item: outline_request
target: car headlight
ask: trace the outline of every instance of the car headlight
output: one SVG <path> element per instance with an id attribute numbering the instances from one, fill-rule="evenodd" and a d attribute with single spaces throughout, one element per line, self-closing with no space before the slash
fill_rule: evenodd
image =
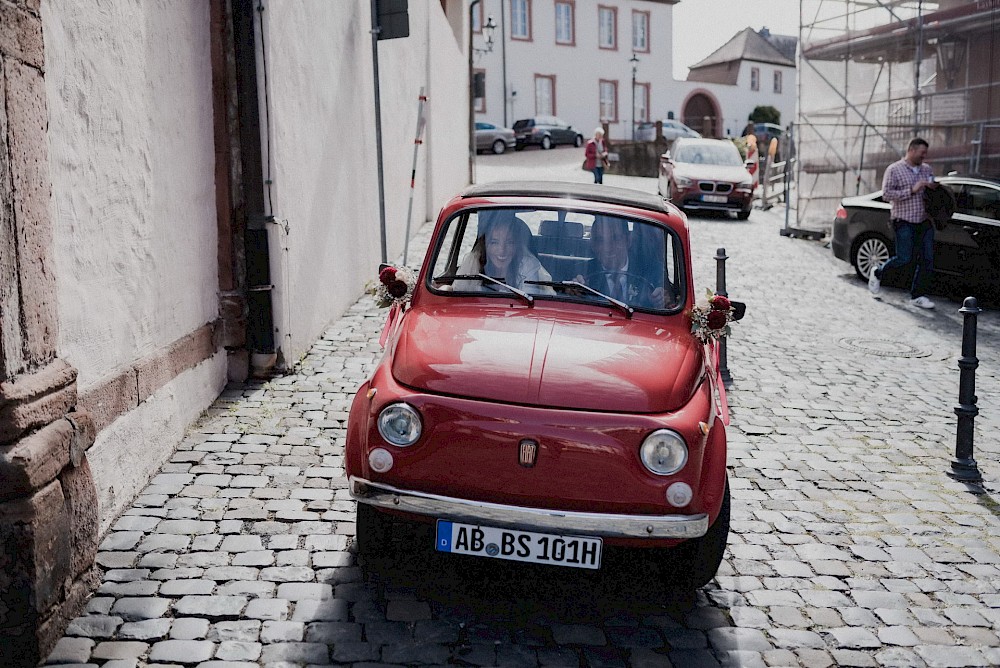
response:
<path id="1" fill-rule="evenodd" d="M 736 185 L 736 190 L 745 191 L 750 191 L 752 188 L 752 181 L 747 181 L 745 182 L 741 182 Z"/>
<path id="2" fill-rule="evenodd" d="M 640 449 L 640 458 L 648 470 L 657 475 L 669 475 L 677 472 L 685 465 L 688 457 L 688 451 L 683 438 L 677 433 L 668 429 L 661 429 L 651 433 L 643 442 Z"/>
<path id="3" fill-rule="evenodd" d="M 405 447 L 411 445 L 417 441 L 421 435 L 422 427 L 420 416 L 416 409 L 405 403 L 395 403 L 387 406 L 380 412 L 377 423 L 378 430 L 383 439 L 392 444 L 401 447 Z"/>
<path id="4" fill-rule="evenodd" d="M 681 188 L 685 188 L 690 186 L 692 182 L 689 178 L 681 176 L 675 176 L 675 182 L 677 186 Z"/>

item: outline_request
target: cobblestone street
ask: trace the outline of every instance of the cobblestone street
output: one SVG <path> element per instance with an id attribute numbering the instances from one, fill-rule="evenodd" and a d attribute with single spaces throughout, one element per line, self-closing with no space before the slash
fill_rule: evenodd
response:
<path id="1" fill-rule="evenodd" d="M 135 666 L 225 668 L 349 665 L 357 667 L 431 665 L 524 667 L 895 666 L 1000 666 L 1000 311 L 980 315 L 975 455 L 986 481 L 986 494 L 974 494 L 945 475 L 954 454 L 961 336 L 960 304 L 940 297 L 936 311 L 916 310 L 900 290 L 887 289 L 883 301 L 872 300 L 865 285 L 821 243 L 780 237 L 784 208 L 753 212 L 748 221 L 691 217 L 697 295 L 715 286 L 715 249 L 726 247 L 729 295 L 749 305 L 729 342 L 730 399 L 729 464 L 733 519 L 727 554 L 719 575 L 692 600 L 678 600 L 642 558 L 611 553 L 597 574 L 437 555 L 421 532 L 374 577 L 365 578 L 353 549 L 354 513 L 342 464 L 349 401 L 381 355 L 377 341 L 385 314 L 365 295 L 317 341 L 292 374 L 229 388 L 190 430 L 171 458 L 100 545 L 101 586 L 49 657 L 47 663 L 127 668 Z M 476 171 L 479 182 L 503 178 L 592 180 L 579 166 L 580 151 L 566 148 L 480 157 Z M 607 176 L 605 182 L 655 192 L 656 180 Z M 430 224 L 411 245 L 410 265 L 419 265 Z"/>

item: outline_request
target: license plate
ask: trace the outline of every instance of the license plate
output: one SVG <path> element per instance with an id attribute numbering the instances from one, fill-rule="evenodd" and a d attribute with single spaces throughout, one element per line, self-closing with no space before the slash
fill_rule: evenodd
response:
<path id="1" fill-rule="evenodd" d="M 728 197 L 724 195 L 707 195 L 702 195 L 702 200 L 707 203 L 725 203 L 728 201 Z"/>
<path id="2" fill-rule="evenodd" d="M 602 538 L 547 534 L 456 523 L 438 519 L 436 530 L 436 542 L 435 547 L 436 551 L 518 561 L 592 569 L 601 567 Z"/>

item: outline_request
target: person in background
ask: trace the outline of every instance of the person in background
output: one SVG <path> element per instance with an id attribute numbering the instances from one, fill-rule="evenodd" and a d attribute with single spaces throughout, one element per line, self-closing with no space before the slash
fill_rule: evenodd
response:
<path id="1" fill-rule="evenodd" d="M 869 289 L 874 296 L 878 296 L 881 290 L 881 280 L 886 269 L 903 267 L 916 263 L 910 291 L 910 304 L 923 309 L 935 309 L 935 303 L 926 296 L 927 289 L 933 266 L 934 227 L 928 217 L 924 202 L 924 189 L 938 187 L 931 168 L 924 160 L 929 146 L 927 140 L 917 137 L 909 142 L 905 156 L 887 167 L 883 180 L 883 198 L 891 203 L 890 219 L 895 232 L 895 255 L 880 267 L 874 264 L 869 277 Z"/>
<path id="2" fill-rule="evenodd" d="M 584 168 L 590 171 L 594 174 L 594 183 L 600 184 L 603 183 L 603 173 L 605 168 L 608 164 L 608 153 L 604 138 L 605 133 L 603 128 L 599 127 L 594 130 L 593 138 L 588 141 L 585 147 L 585 159 Z"/>

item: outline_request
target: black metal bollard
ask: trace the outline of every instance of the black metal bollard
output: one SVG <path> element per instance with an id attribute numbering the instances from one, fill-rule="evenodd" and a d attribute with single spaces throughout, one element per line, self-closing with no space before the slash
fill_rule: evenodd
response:
<path id="1" fill-rule="evenodd" d="M 977 398 L 975 394 L 975 371 L 979 363 L 976 356 L 977 316 L 981 311 L 975 297 L 967 297 L 959 311 L 964 317 L 963 330 L 962 355 L 958 363 L 960 370 L 959 404 L 954 410 L 958 418 L 955 456 L 948 475 L 958 481 L 968 483 L 982 483 L 982 476 L 974 459 L 974 419 L 978 415 Z"/>
<path id="2" fill-rule="evenodd" d="M 717 263 L 717 283 L 716 294 L 727 297 L 725 261 L 728 259 L 725 248 L 718 248 L 714 258 Z M 728 383 L 732 380 L 727 364 L 727 357 L 726 338 L 722 337 L 719 341 L 719 371 L 723 382 Z"/>

